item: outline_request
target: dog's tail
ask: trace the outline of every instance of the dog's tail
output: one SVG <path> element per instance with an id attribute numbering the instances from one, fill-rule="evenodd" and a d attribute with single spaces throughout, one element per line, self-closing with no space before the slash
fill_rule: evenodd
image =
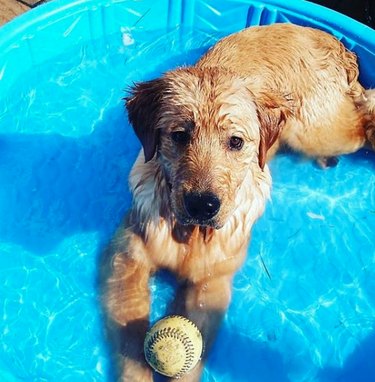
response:
<path id="1" fill-rule="evenodd" d="M 364 122 L 364 126 L 366 133 L 367 138 L 373 149 L 375 150 L 375 89 L 369 89 L 364 91 L 364 96 L 361 103 L 361 108 L 362 108 L 365 121 Z"/>

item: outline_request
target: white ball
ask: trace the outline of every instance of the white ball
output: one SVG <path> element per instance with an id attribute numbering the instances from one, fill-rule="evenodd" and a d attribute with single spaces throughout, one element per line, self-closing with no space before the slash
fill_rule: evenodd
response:
<path id="1" fill-rule="evenodd" d="M 149 331 L 146 335 L 144 343 L 144 351 L 146 360 L 153 369 L 159 373 L 168 377 L 179 378 L 193 369 L 201 358 L 203 347 L 203 343 L 201 333 L 194 323 L 187 319 L 181 316 L 168 316 L 156 323 Z"/>

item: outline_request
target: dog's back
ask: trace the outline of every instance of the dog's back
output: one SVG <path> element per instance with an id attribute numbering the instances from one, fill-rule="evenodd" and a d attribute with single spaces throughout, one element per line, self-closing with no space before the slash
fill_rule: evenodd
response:
<path id="1" fill-rule="evenodd" d="M 278 144 L 283 143 L 312 157 L 327 157 L 356 151 L 363 146 L 366 138 L 366 121 L 375 119 L 374 114 L 360 105 L 369 105 L 364 89 L 358 81 L 359 71 L 355 54 L 347 50 L 339 40 L 325 32 L 315 29 L 288 24 L 275 24 L 268 26 L 252 27 L 223 39 L 210 50 L 196 65 L 201 68 L 222 67 L 250 80 L 249 88 L 256 98 L 265 91 L 276 91 L 288 96 L 293 100 L 294 108 L 293 116 L 289 118 L 280 136 Z"/>
<path id="2" fill-rule="evenodd" d="M 356 81 L 358 77 L 358 69 L 355 55 L 347 50 L 338 40 L 329 34 L 316 29 L 289 24 L 274 24 L 267 26 L 251 27 L 222 39 L 196 64 L 200 67 L 223 67 L 245 77 L 252 77 L 255 87 L 277 89 L 281 91 L 290 91 L 301 93 L 306 97 L 306 92 L 314 92 L 311 87 L 324 80 L 326 85 L 341 86 L 344 90 L 363 91 Z"/>

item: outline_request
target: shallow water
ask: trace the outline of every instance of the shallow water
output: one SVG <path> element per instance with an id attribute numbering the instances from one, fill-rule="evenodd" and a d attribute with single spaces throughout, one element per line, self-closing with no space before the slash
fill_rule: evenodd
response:
<path id="1" fill-rule="evenodd" d="M 0 297 L 2 317 L 0 329 L 0 380 L 6 381 L 109 381 L 108 353 L 102 335 L 96 288 L 97 257 L 129 206 L 130 196 L 127 190 L 127 175 L 140 146 L 128 124 L 121 99 L 133 81 L 151 78 L 169 68 L 192 63 L 220 37 L 196 32 L 192 36 L 180 30 L 158 35 L 125 30 L 120 34 L 82 46 L 38 67 L 16 82 L 0 99 Z M 204 381 L 369 381 L 375 379 L 375 367 L 371 365 L 375 355 L 375 155 L 362 150 L 359 154 L 342 157 L 336 168 L 322 171 L 311 162 L 289 153 L 280 154 L 271 164 L 274 182 L 272 197 L 265 214 L 255 226 L 247 261 L 235 278 L 233 300 L 205 370 Z M 153 301 L 152 320 L 160 317 L 173 293 L 173 283 L 167 275 L 152 280 Z"/>

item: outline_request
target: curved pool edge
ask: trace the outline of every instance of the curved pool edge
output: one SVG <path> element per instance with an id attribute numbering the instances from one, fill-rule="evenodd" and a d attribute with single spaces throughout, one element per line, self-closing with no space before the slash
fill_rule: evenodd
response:
<path id="1" fill-rule="evenodd" d="M 37 31 L 38 26 L 41 26 L 46 19 L 56 21 L 63 16 L 65 17 L 102 6 L 108 6 L 114 3 L 140 3 L 135 1 L 119 0 L 120 1 L 106 0 L 99 0 L 95 1 L 89 0 L 54 0 L 50 2 L 42 4 L 22 14 L 0 27 L 0 50 L 5 49 L 7 44 L 12 44 L 15 37 L 19 38 Z M 333 10 L 308 1 L 292 0 L 286 5 L 283 0 L 268 0 L 266 6 L 273 6 L 288 12 L 296 13 L 300 16 L 303 15 L 311 20 L 311 15 L 314 14 L 314 21 L 322 26 L 327 25 L 331 25 L 334 29 L 342 31 L 343 34 L 349 34 L 357 40 L 361 40 L 361 46 L 370 44 L 375 49 L 375 39 L 366 39 L 364 35 L 375 33 L 371 28 L 345 15 Z M 245 0 L 240 3 L 256 3 L 262 6 L 263 2 L 258 0 L 248 1 Z M 326 14 L 330 15 L 330 20 L 327 20 Z M 352 32 L 356 29 L 356 33 Z M 65 12 L 72 12 L 68 14 Z"/>

